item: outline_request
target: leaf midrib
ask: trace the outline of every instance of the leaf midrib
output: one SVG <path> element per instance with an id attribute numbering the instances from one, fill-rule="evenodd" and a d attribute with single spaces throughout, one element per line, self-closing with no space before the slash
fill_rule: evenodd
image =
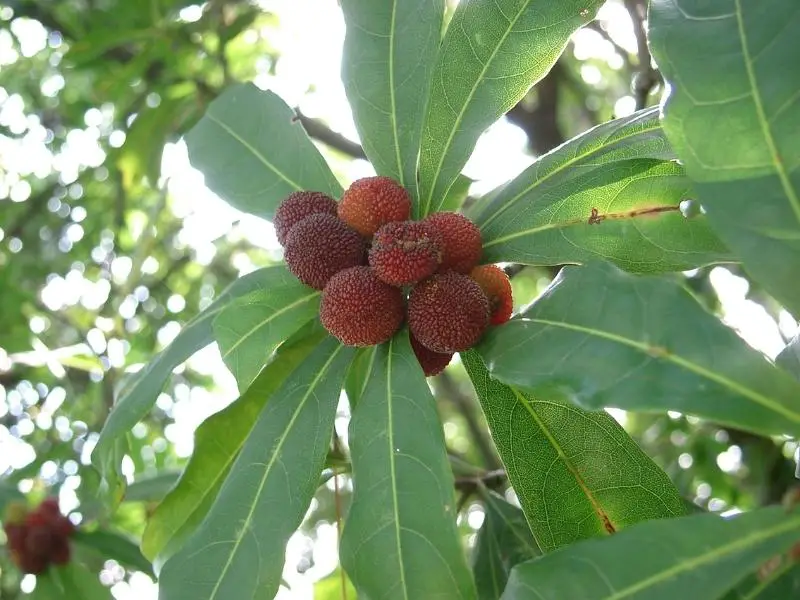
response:
<path id="1" fill-rule="evenodd" d="M 274 465 L 300 413 L 308 400 L 314 393 L 321 379 L 327 372 L 338 353 L 345 347 L 339 343 L 324 364 L 311 381 L 305 393 L 297 405 L 288 424 L 279 437 L 277 443 L 274 447 L 270 459 L 265 468 L 248 514 L 241 527 L 237 529 L 237 533 L 234 545 L 215 585 L 208 600 L 214 600 L 219 589 L 245 535 L 248 531 L 259 500 Z"/>
<path id="2" fill-rule="evenodd" d="M 273 172 L 281 179 L 298 191 L 302 190 L 302 186 L 290 178 L 273 164 L 261 153 L 252 145 L 226 124 L 215 117 L 213 113 L 209 111 L 206 115 L 210 121 L 216 124 L 247 149 L 261 162 Z"/>
<path id="3" fill-rule="evenodd" d="M 800 526 L 800 516 L 796 516 L 787 521 L 768 529 L 755 532 L 716 548 L 659 572 L 622 590 L 617 591 L 612 595 L 606 596 L 604 600 L 617 600 L 628 597 L 641 591 L 659 584 L 668 579 L 681 573 L 704 565 L 717 559 L 723 558 L 727 555 L 748 547 L 749 543 L 756 544 L 789 531 Z"/>
<path id="4" fill-rule="evenodd" d="M 755 586 L 748 591 L 746 595 L 742 596 L 740 593 L 740 600 L 752 600 L 756 598 L 764 591 L 768 588 L 777 580 L 792 569 L 798 566 L 797 563 L 786 559 L 781 566 L 770 573 L 767 577 L 763 579 Z"/>
<path id="5" fill-rule="evenodd" d="M 300 305 L 321 294 L 318 291 L 311 294 L 304 296 L 293 302 L 272 313 L 266 318 L 258 323 L 231 346 L 222 356 L 223 360 L 229 357 L 231 353 L 237 349 L 243 342 L 258 330 L 267 325 L 274 319 Z"/>
<path id="6" fill-rule="evenodd" d="M 766 114 L 755 74 L 753 62 L 751 58 L 745 30 L 741 5 L 741 0 L 735 0 L 736 15 L 738 34 L 740 39 L 745 67 L 758 119 L 762 134 L 770 153 L 770 157 L 776 172 L 799 225 L 800 223 L 800 198 L 792 185 L 778 151 Z"/>
<path id="7" fill-rule="evenodd" d="M 587 217 L 556 222 L 547 223 L 539 226 L 526 229 L 493 239 L 482 246 L 484 250 L 489 247 L 507 242 L 520 237 L 524 237 L 550 230 L 559 230 L 580 225 L 584 225 L 593 226 Z M 626 221 L 644 217 L 649 220 L 656 218 L 653 214 L 630 215 L 615 218 L 614 222 Z M 666 204 L 647 207 L 654 209 L 654 215 L 656 210 L 673 208 L 677 209 L 681 204 Z M 637 181 L 641 181 L 650 178 L 659 178 L 665 176 L 660 174 L 638 178 Z"/>
<path id="8" fill-rule="evenodd" d="M 425 210 L 422 215 L 428 214 L 431 205 L 431 201 L 438 183 L 444 159 L 449 150 L 456 131 L 458 130 L 467 107 L 471 101 L 484 79 L 484 76 L 521 16 L 533 0 L 526 0 L 522 5 L 516 16 L 509 23 L 499 42 L 495 47 L 472 86 L 470 91 L 466 99 L 462 104 L 461 108 L 450 130 L 447 141 L 439 156 L 439 161 L 436 168 L 425 203 Z M 446 190 L 442 197 L 446 195 Z"/>
<path id="9" fill-rule="evenodd" d="M 624 337 L 614 333 L 602 330 L 569 323 L 537 318 L 526 317 L 522 320 L 575 331 L 614 342 L 637 349 L 651 357 L 664 359 L 700 376 L 725 387 L 749 399 L 758 404 L 795 422 L 800 423 L 800 416 L 769 398 L 747 387 L 692 362 L 672 352 L 662 348 L 657 348 L 636 340 Z"/>
<path id="10" fill-rule="evenodd" d="M 567 468 L 591 505 L 601 525 L 606 521 L 616 529 L 610 517 L 602 507 L 600 502 L 596 499 L 581 475 L 566 454 L 561 446 L 524 396 L 517 390 L 509 386 L 509 388 L 515 396 L 520 404 L 527 410 L 552 447 L 556 450 L 558 457 Z M 607 535 L 611 533 L 603 526 L 602 531 Z"/>
<path id="11" fill-rule="evenodd" d="M 402 548 L 398 494 L 396 476 L 396 464 L 394 444 L 393 404 L 392 383 L 392 354 L 395 341 L 393 337 L 388 344 L 386 375 L 387 373 L 386 394 L 387 420 L 387 435 L 392 501 L 392 509 L 394 516 L 395 542 L 397 553 L 401 586 L 405 600 L 409 599 L 405 573 L 405 566 Z"/>
<path id="12" fill-rule="evenodd" d="M 542 177 L 535 180 L 526 188 L 511 198 L 494 212 L 490 217 L 479 226 L 479 229 L 483 230 L 499 216 L 524 196 L 551 178 L 577 163 L 589 158 L 601 151 L 609 148 L 616 144 L 637 136 L 661 129 L 660 123 L 656 120 L 651 122 L 649 127 L 639 130 L 631 132 L 629 134 L 614 138 L 613 137 L 612 144 L 605 144 L 591 149 L 583 153 L 580 153 L 559 165 Z M 538 164 L 544 159 L 548 157 L 548 153 L 539 158 L 534 164 Z M 585 135 L 591 134 L 591 130 L 588 130 Z M 657 109 L 651 109 L 651 112 L 657 112 Z M 560 148 L 556 148 L 550 152 L 555 152 Z"/>
<path id="13" fill-rule="evenodd" d="M 395 35 L 396 18 L 397 0 L 393 0 L 390 23 L 389 42 L 389 59 L 388 63 L 389 85 L 390 107 L 390 115 L 397 166 L 398 179 L 401 186 L 406 187 L 402 162 L 397 124 L 396 105 L 396 95 L 394 81 Z"/>

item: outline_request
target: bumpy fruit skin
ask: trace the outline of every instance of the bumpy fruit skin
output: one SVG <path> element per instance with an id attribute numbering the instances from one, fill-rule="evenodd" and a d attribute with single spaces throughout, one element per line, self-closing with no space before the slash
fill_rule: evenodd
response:
<path id="1" fill-rule="evenodd" d="M 291 194 L 277 207 L 273 221 L 279 243 L 283 246 L 290 231 L 297 223 L 314 214 L 328 214 L 336 216 L 337 212 L 337 203 L 333 198 L 321 192 L 299 191 Z"/>
<path id="2" fill-rule="evenodd" d="M 404 221 L 389 223 L 381 227 L 375 234 L 369 254 L 369 263 L 378 278 L 391 285 L 400 286 L 413 284 L 433 274 L 439 266 L 441 258 L 441 241 L 435 229 L 422 222 Z"/>
<path id="3" fill-rule="evenodd" d="M 290 271 L 303 283 L 315 289 L 322 290 L 334 274 L 351 267 L 364 264 L 366 256 L 365 242 L 357 232 L 349 227 L 337 217 L 329 214 L 316 214 L 306 218 L 294 226 L 288 236 L 286 241 L 284 258 Z"/>
<path id="4" fill-rule="evenodd" d="M 408 192 L 393 179 L 383 176 L 374 176 L 360 179 L 356 181 L 345 191 L 341 200 L 338 205 L 338 216 L 365 237 L 370 238 L 384 224 L 391 222 L 409 220 L 411 211 L 411 200 Z"/>
<path id="5" fill-rule="evenodd" d="M 321 322 L 328 332 L 346 345 L 363 347 L 383 343 L 392 337 L 399 329 L 404 319 L 405 311 L 404 299 L 400 289 L 389 285 L 378 279 L 370 268 L 365 266 L 357 266 L 341 271 L 332 277 L 323 291 L 320 306 L 320 314 Z"/>
<path id="6" fill-rule="evenodd" d="M 451 270 L 467 275 L 479 262 L 482 254 L 482 242 L 479 229 L 468 219 L 459 213 L 447 212 L 431 214 L 423 222 L 432 225 L 441 235 L 443 253 L 439 273 Z"/>
<path id="7" fill-rule="evenodd" d="M 431 350 L 442 353 L 452 353 L 467 350 L 478 341 L 489 324 L 489 301 L 479 285 L 467 275 L 451 271 L 434 275 L 413 288 L 409 296 L 408 307 L 409 329 L 422 345 Z"/>
<path id="8" fill-rule="evenodd" d="M 426 377 L 434 376 L 440 373 L 448 366 L 452 359 L 454 353 L 444 353 L 436 352 L 427 348 L 420 343 L 413 334 L 410 334 L 410 343 L 417 359 Z"/>
<path id="9" fill-rule="evenodd" d="M 512 287 L 508 276 L 502 269 L 495 265 L 481 265 L 470 271 L 470 277 L 476 281 L 487 296 L 490 306 L 490 324 L 495 325 L 503 324 L 510 319 L 513 309 Z"/>

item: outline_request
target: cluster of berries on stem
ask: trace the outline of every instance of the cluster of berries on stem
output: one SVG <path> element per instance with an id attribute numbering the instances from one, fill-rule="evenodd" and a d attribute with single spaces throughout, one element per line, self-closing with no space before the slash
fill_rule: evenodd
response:
<path id="1" fill-rule="evenodd" d="M 4 529 L 12 560 L 23 572 L 36 575 L 45 572 L 50 564 L 61 565 L 67 564 L 70 559 L 70 550 L 69 539 L 75 531 L 75 527 L 68 518 L 61 514 L 57 500 L 49 497 L 31 512 L 24 503 L 18 502 L 11 503 L 7 506 L 4 517 Z"/>
<path id="2" fill-rule="evenodd" d="M 513 306 L 510 282 L 504 271 L 495 265 L 480 265 L 482 242 L 478 228 L 462 214 L 451 212 L 434 213 L 419 221 L 411 220 L 411 198 L 405 189 L 390 177 L 376 176 L 357 180 L 346 190 L 339 202 L 321 192 L 303 191 L 290 194 L 276 210 L 274 225 L 288 268 L 302 283 L 322 291 L 320 318 L 324 327 L 344 344 L 364 347 L 386 342 L 408 321 L 412 347 L 426 375 L 436 375 L 448 365 L 454 353 L 469 349 L 477 343 L 489 325 L 502 324 L 510 318 Z"/>

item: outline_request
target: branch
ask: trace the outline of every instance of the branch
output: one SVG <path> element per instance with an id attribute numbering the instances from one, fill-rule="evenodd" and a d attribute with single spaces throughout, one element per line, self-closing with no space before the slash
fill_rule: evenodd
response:
<path id="1" fill-rule="evenodd" d="M 491 469 L 499 469 L 502 464 L 495 450 L 493 443 L 487 433 L 487 428 L 480 423 L 473 399 L 461 391 L 450 373 L 444 372 L 434 380 L 438 392 L 445 398 L 453 404 L 466 421 L 472 437 L 482 458 L 484 464 Z"/>
<path id="2" fill-rule="evenodd" d="M 320 141 L 330 147 L 354 158 L 365 159 L 367 158 L 361 145 L 334 131 L 327 126 L 322 120 L 306 116 L 300 110 L 295 108 L 296 118 L 303 126 L 309 136 Z"/>
<path id="3" fill-rule="evenodd" d="M 637 41 L 638 71 L 634 78 L 633 88 L 637 111 L 646 107 L 649 95 L 655 86 L 662 82 L 661 74 L 652 67 L 652 60 L 647 41 L 647 36 L 644 23 L 646 18 L 646 3 L 642 0 L 624 0 L 624 4 L 629 14 L 633 24 L 635 36 Z"/>
<path id="4" fill-rule="evenodd" d="M 474 477 L 459 477 L 455 479 L 455 488 L 463 493 L 471 494 L 477 491 L 480 486 L 496 490 L 501 489 L 505 486 L 507 479 L 507 475 L 505 469 L 496 469 Z"/>
<path id="5" fill-rule="evenodd" d="M 632 61 L 630 55 L 626 49 L 613 39 L 613 38 L 602 26 L 598 21 L 593 21 L 586 27 L 593 30 L 600 34 L 605 40 L 612 44 L 615 50 L 622 58 L 628 70 L 632 72 L 635 70 L 635 66 Z"/>

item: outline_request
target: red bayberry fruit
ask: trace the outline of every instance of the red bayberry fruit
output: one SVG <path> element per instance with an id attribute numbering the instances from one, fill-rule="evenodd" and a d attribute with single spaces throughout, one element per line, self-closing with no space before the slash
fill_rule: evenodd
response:
<path id="1" fill-rule="evenodd" d="M 25 519 L 25 526 L 30 528 L 49 525 L 52 517 L 45 512 L 41 512 L 38 508 L 30 513 L 29 512 Z"/>
<path id="2" fill-rule="evenodd" d="M 70 554 L 71 554 L 68 540 L 65 538 L 58 537 L 54 540 L 50 555 L 50 559 L 53 564 L 59 565 L 63 565 L 68 563 L 70 559 Z"/>
<path id="3" fill-rule="evenodd" d="M 477 282 L 489 299 L 491 316 L 489 321 L 493 325 L 498 325 L 506 322 L 510 319 L 513 308 L 513 301 L 511 283 L 505 271 L 495 265 L 481 265 L 473 269 L 469 276 Z"/>
<path id="4" fill-rule="evenodd" d="M 342 270 L 364 263 L 366 251 L 364 241 L 359 234 L 338 218 L 329 214 L 316 214 L 306 218 L 294 226 L 286 239 L 285 254 L 284 258 L 290 271 L 303 283 L 315 289 L 322 290 L 332 276 Z"/>
<path id="5" fill-rule="evenodd" d="M 72 535 L 75 531 L 75 527 L 73 523 L 66 517 L 62 515 L 59 515 L 52 524 L 53 529 L 60 536 L 66 538 Z"/>
<path id="6" fill-rule="evenodd" d="M 431 350 L 442 353 L 450 353 L 462 351 L 470 348 L 478 341 L 488 325 L 489 317 L 489 302 L 479 285 L 468 276 L 451 271 L 446 273 L 433 275 L 413 288 L 409 296 L 408 315 L 410 330 L 421 344 Z"/>
<path id="7" fill-rule="evenodd" d="M 466 274 L 470 272 L 472 268 L 478 264 L 482 253 L 482 244 L 480 232 L 476 226 L 468 219 L 459 213 L 447 212 L 431 214 L 423 222 L 432 225 L 440 234 L 442 241 L 442 259 L 439 271 L 443 272 L 451 270 Z"/>
<path id="8" fill-rule="evenodd" d="M 369 263 L 378 278 L 391 285 L 400 286 L 413 284 L 431 275 L 437 270 L 441 257 L 441 244 L 437 232 L 428 225 L 422 222 L 405 221 L 388 223 L 380 228 L 375 234 L 369 254 Z"/>
<path id="9" fill-rule="evenodd" d="M 16 564 L 23 572 L 31 574 L 38 575 L 42 573 L 47 569 L 49 562 L 46 557 L 22 553 L 20 553 L 15 559 Z"/>
<path id="10" fill-rule="evenodd" d="M 337 203 L 333 198 L 321 192 L 299 191 L 291 194 L 277 207 L 273 221 L 279 243 L 284 246 L 288 235 L 295 225 L 304 219 L 314 214 L 329 214 L 336 217 L 337 211 Z"/>
<path id="11" fill-rule="evenodd" d="M 27 528 L 23 524 L 11 523 L 4 523 L 4 531 L 8 541 L 8 546 L 13 550 L 19 552 L 24 549 L 27 532 Z"/>
<path id="12" fill-rule="evenodd" d="M 357 266 L 341 271 L 332 277 L 323 291 L 321 299 L 320 312 L 321 322 L 331 335 L 339 339 L 344 344 L 352 346 L 368 346 L 382 343 L 391 338 L 403 323 L 405 308 L 401 290 L 378 279 L 369 267 Z"/>
<path id="13" fill-rule="evenodd" d="M 396 221 L 404 221 L 410 218 L 411 206 L 411 200 L 408 192 L 393 179 L 383 176 L 375 176 L 357 180 L 345 191 L 338 207 L 338 216 L 365 237 L 370 237 L 384 224 Z"/>
<path id="14" fill-rule="evenodd" d="M 42 557 L 49 558 L 55 541 L 57 537 L 54 531 L 47 525 L 37 525 L 29 528 L 25 541 L 24 554 Z"/>
<path id="15" fill-rule="evenodd" d="M 59 506 L 57 498 L 47 498 L 41 502 L 37 508 L 37 512 L 50 515 L 57 516 L 61 515 Z"/>
<path id="16" fill-rule="evenodd" d="M 427 348 L 420 343 L 413 334 L 410 334 L 410 343 L 417 359 L 426 377 L 434 376 L 440 373 L 448 366 L 452 359 L 454 353 L 444 353 L 436 352 Z"/>

